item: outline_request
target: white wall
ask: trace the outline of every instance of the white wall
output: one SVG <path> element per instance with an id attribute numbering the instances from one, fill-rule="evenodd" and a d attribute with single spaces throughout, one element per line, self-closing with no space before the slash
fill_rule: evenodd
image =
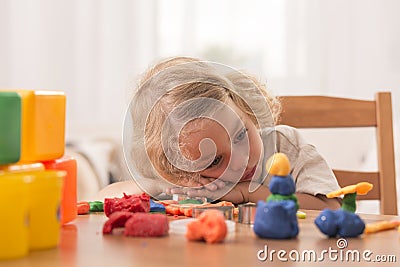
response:
<path id="1" fill-rule="evenodd" d="M 86 136 L 120 135 L 126 106 L 129 102 L 131 85 L 136 75 L 143 70 L 154 56 L 155 38 L 156 32 L 154 28 L 154 1 L 138 1 L 122 0 L 118 1 L 98 0 L 35 0 L 31 1 L 17 0 L 0 0 L 0 88 L 15 88 L 61 90 L 67 93 L 67 139 L 74 139 Z"/>
<path id="2" fill-rule="evenodd" d="M 378 90 L 389 90 L 393 92 L 396 121 L 400 116 L 398 107 L 400 76 L 399 28 L 400 22 L 396 13 L 400 6 L 397 0 L 350 0 L 326 1 L 310 0 L 288 1 L 225 1 L 190 1 L 175 0 L 166 2 L 154 0 L 148 1 L 68 0 L 1 0 L 0 5 L 0 60 L 0 88 L 37 88 L 63 90 L 68 93 L 68 124 L 71 129 L 68 133 L 71 137 L 79 127 L 96 126 L 103 130 L 110 126 L 117 127 L 129 98 L 130 90 L 137 75 L 158 58 L 180 54 L 199 56 L 206 59 L 217 60 L 242 68 L 246 68 L 267 80 L 271 90 L 277 94 L 324 94 L 370 98 Z M 218 44 L 222 51 L 214 49 Z"/>

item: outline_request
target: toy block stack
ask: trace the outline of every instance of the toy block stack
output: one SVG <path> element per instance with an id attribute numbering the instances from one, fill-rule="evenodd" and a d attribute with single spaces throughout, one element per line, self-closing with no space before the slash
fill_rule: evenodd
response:
<path id="1" fill-rule="evenodd" d="M 64 155 L 65 149 L 65 121 L 66 97 L 64 93 L 59 91 L 31 90 L 0 90 L 0 190 L 5 190 L 19 192 L 17 197 L 18 202 L 14 202 L 15 206 L 27 202 L 28 215 L 24 223 L 28 228 L 34 224 L 33 218 L 42 211 L 34 213 L 34 199 L 38 194 L 52 195 L 57 188 L 50 186 L 49 180 L 54 179 L 60 182 L 59 200 L 56 204 L 55 217 L 59 226 L 74 220 L 77 214 L 76 199 L 76 180 L 77 166 L 75 158 Z M 51 242 L 57 243 L 58 239 L 45 244 L 33 244 L 32 239 L 28 245 L 32 249 L 50 247 Z M 9 207 L 0 204 L 0 212 L 10 211 Z M 20 190 L 28 183 L 28 193 Z M 24 202 L 24 192 L 29 195 L 29 199 Z M 39 219 L 45 225 L 44 215 Z M 0 259 L 8 256 L 0 253 Z M 30 236 L 34 232 L 29 228 Z M 15 252 L 15 257 L 22 256 Z M 4 246 L 0 244 L 0 252 Z M 44 207 L 47 203 L 41 203 Z M 6 186 L 11 186 L 8 190 Z"/>

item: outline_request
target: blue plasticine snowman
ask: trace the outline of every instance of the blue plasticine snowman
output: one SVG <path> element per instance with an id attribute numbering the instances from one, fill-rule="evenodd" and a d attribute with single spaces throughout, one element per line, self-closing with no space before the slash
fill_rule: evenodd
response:
<path id="1" fill-rule="evenodd" d="M 290 164 L 286 155 L 282 153 L 275 153 L 267 162 L 267 168 L 269 167 L 269 173 L 274 176 L 270 180 L 269 188 L 272 194 L 267 199 L 267 201 L 260 201 L 258 202 L 255 216 L 253 229 L 256 235 L 262 238 L 281 239 L 286 239 L 296 237 L 299 231 L 296 213 L 299 207 L 297 199 L 295 195 L 295 186 L 294 181 L 290 173 Z"/>

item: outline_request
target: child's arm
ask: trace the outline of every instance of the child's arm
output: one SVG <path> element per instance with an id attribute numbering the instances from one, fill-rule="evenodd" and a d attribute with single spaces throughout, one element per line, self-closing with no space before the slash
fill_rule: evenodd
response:
<path id="1" fill-rule="evenodd" d="M 234 203 L 252 202 L 256 203 L 260 200 L 266 201 L 267 197 L 271 194 L 269 190 L 266 186 L 261 186 L 255 191 L 251 193 L 249 191 L 249 186 L 250 182 L 243 182 L 237 184 L 235 188 L 225 196 L 221 199 L 223 200 L 230 201 Z M 340 201 L 336 198 L 329 199 L 325 196 L 320 194 L 316 196 L 304 193 L 296 193 L 300 208 L 304 209 L 321 210 L 325 208 L 336 209 L 340 208 Z M 237 201 L 231 201 L 235 199 Z"/>
<path id="2" fill-rule="evenodd" d="M 153 197 L 157 196 L 163 192 L 164 185 L 162 181 L 154 179 L 148 178 L 143 178 L 138 181 L 134 180 L 129 180 L 118 182 L 113 183 L 108 185 L 99 191 L 93 199 L 101 200 L 107 197 L 122 197 L 124 193 L 128 195 L 133 194 L 140 194 L 144 192 L 148 194 Z M 137 183 L 140 182 L 140 184 Z"/>
<path id="3" fill-rule="evenodd" d="M 93 198 L 93 200 L 104 200 L 104 198 L 122 197 L 124 193 L 128 195 L 133 194 L 139 194 L 143 192 L 143 191 L 133 180 L 130 180 L 126 181 L 116 182 L 108 185 L 99 191 Z"/>
<path id="4" fill-rule="evenodd" d="M 262 185 L 259 186 L 256 191 L 250 192 L 249 193 L 249 188 L 250 182 L 240 182 L 227 194 L 223 197 L 222 196 L 221 200 L 230 201 L 236 204 L 251 202 L 257 203 L 260 199 L 261 200 L 265 201 L 267 198 L 271 193 L 267 187 Z"/>
<path id="5" fill-rule="evenodd" d="M 328 198 L 325 196 L 321 194 L 319 194 L 316 196 L 304 193 L 296 193 L 300 206 L 301 209 L 321 210 L 325 208 L 333 209 L 337 210 L 336 209 L 340 208 L 340 200 L 337 198 Z"/>
<path id="6" fill-rule="evenodd" d="M 260 185 L 254 192 L 249 192 L 249 188 L 250 182 L 240 182 L 230 191 L 222 197 L 221 196 L 220 200 L 229 201 L 236 204 L 251 202 L 257 203 L 260 200 L 265 201 L 271 193 L 268 188 L 264 185 Z M 340 202 L 337 198 L 329 199 L 325 195 L 320 195 L 314 196 L 309 194 L 303 193 L 296 193 L 296 196 L 302 209 L 312 209 L 321 210 L 327 208 L 336 209 L 340 207 Z M 219 194 L 218 190 L 211 191 L 204 188 L 202 189 L 189 189 L 186 191 L 174 191 L 174 194 L 178 192 L 187 194 L 191 197 L 196 197 L 200 196 L 209 198 L 213 199 Z M 229 186 L 228 184 L 225 186 Z"/>

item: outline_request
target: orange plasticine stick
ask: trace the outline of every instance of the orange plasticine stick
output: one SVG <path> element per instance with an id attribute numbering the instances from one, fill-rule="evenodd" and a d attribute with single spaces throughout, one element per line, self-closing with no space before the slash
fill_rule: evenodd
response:
<path id="1" fill-rule="evenodd" d="M 350 185 L 342 188 L 336 191 L 331 192 L 326 195 L 329 198 L 338 197 L 338 196 L 352 193 L 356 193 L 359 195 L 364 195 L 368 193 L 373 187 L 373 185 L 367 182 L 361 182 L 359 183 L 354 185 Z"/>
<path id="2" fill-rule="evenodd" d="M 366 225 L 364 232 L 365 233 L 367 234 L 374 233 L 381 231 L 393 229 L 399 226 L 400 226 L 400 221 L 381 221 L 379 222 L 367 224 Z"/>

